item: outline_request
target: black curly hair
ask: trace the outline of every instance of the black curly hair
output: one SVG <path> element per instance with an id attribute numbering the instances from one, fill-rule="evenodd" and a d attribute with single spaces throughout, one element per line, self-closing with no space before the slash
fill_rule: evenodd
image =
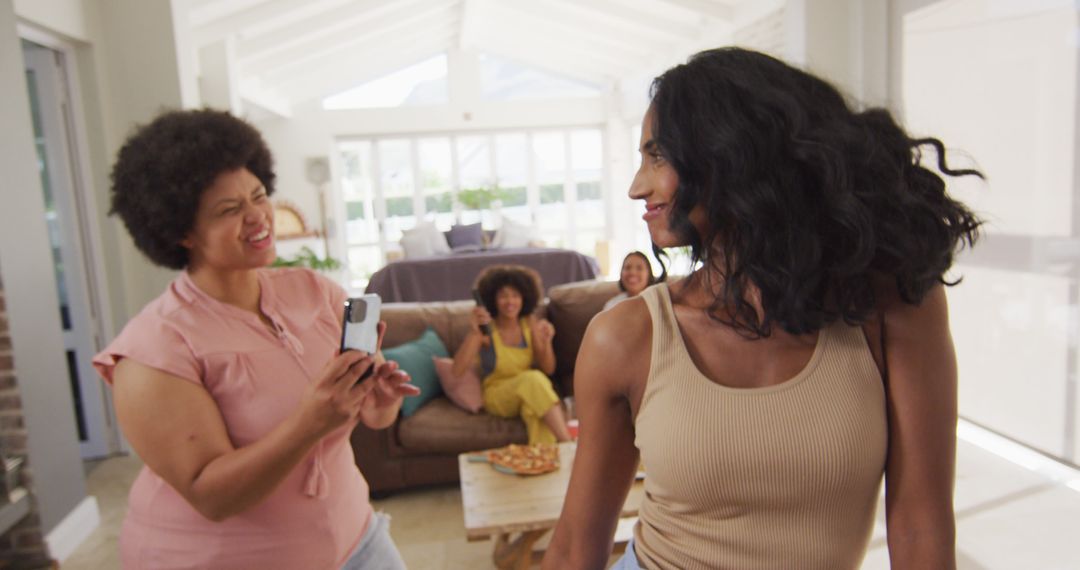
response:
<path id="1" fill-rule="evenodd" d="M 137 248 L 156 264 L 173 269 L 183 269 L 189 264 L 189 252 L 179 244 L 193 227 L 201 196 L 220 174 L 246 167 L 263 185 L 268 196 L 273 193 L 275 177 L 272 156 L 260 133 L 249 123 L 222 111 L 202 109 L 164 112 L 147 124 L 138 126 L 119 150 L 111 175 L 111 213 L 120 215 Z"/>
<path id="2" fill-rule="evenodd" d="M 538 273 L 530 268 L 518 265 L 495 265 L 485 268 L 476 279 L 475 288 L 485 308 L 493 317 L 497 316 L 496 294 L 502 288 L 508 286 L 518 291 L 522 298 L 521 316 L 531 315 L 537 307 L 541 299 L 542 284 Z"/>
<path id="3" fill-rule="evenodd" d="M 618 284 L 619 290 L 626 293 L 626 288 L 622 280 L 621 273 L 621 268 L 629 258 L 636 256 L 640 257 L 645 263 L 649 274 L 647 285 L 652 285 L 666 279 L 666 271 L 663 280 L 653 274 L 651 263 L 648 257 L 643 252 L 635 250 L 627 254 L 624 258 L 620 267 L 620 277 Z"/>
<path id="4" fill-rule="evenodd" d="M 693 279 L 711 280 L 710 273 L 722 280 L 708 315 L 752 338 L 768 336 L 775 324 L 792 334 L 810 333 L 840 318 L 851 324 L 863 323 L 877 308 L 876 284 L 890 282 L 904 302 L 916 305 L 935 283 L 954 285 L 943 278 L 959 248 L 975 244 L 981 220 L 961 203 L 947 196 L 943 179 L 920 164 L 922 146 L 934 147 L 940 172 L 951 176 L 982 175 L 975 170 L 953 170 L 946 165 L 944 145 L 937 138 L 912 139 L 883 108 L 852 111 L 836 88 L 822 80 L 763 54 L 736 47 L 704 51 L 657 77 L 650 88 L 653 142 L 680 179 L 669 213 L 671 228 L 691 246 L 692 261 L 712 270 L 695 272 Z M 699 206 L 706 212 L 708 235 L 699 235 L 688 219 L 692 209 Z M 750 285 L 759 289 L 763 315 L 747 301 Z"/>

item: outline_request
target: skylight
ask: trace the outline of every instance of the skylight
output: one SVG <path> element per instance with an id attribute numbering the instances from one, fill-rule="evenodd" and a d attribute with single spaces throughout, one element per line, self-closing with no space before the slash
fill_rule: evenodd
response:
<path id="1" fill-rule="evenodd" d="M 372 108 L 388 108 L 408 106 L 436 105 L 448 103 L 447 68 L 447 55 L 443 53 L 335 95 L 323 99 L 323 108 L 329 110 Z"/>
<path id="2" fill-rule="evenodd" d="M 505 101 L 527 99 L 554 99 L 598 97 L 603 93 L 600 85 L 569 78 L 546 71 L 523 65 L 513 61 L 489 54 L 479 55 L 482 99 L 490 101 Z"/>

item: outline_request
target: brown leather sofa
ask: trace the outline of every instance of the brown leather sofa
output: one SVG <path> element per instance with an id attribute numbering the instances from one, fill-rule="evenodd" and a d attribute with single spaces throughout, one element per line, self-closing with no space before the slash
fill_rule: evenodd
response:
<path id="1" fill-rule="evenodd" d="M 459 481 L 457 457 L 462 452 L 493 448 L 528 441 L 524 425 L 519 419 L 498 418 L 484 413 L 472 414 L 457 407 L 443 395 L 426 404 L 410 417 L 400 418 L 388 429 L 376 431 L 359 425 L 350 436 L 357 464 L 369 483 L 373 495 L 384 496 L 391 492 L 420 486 L 450 483 Z M 558 286 L 549 290 L 549 297 L 540 307 L 540 314 L 551 320 L 557 330 L 553 345 L 558 363 L 552 382 L 560 396 L 573 395 L 573 371 L 579 347 L 588 323 L 618 291 L 617 283 L 590 281 Z M 391 303 L 383 306 L 382 318 L 389 324 L 383 346 L 389 348 L 416 338 L 431 325 L 452 355 L 468 332 L 468 316 L 475 303 L 469 301 L 429 303 Z"/>

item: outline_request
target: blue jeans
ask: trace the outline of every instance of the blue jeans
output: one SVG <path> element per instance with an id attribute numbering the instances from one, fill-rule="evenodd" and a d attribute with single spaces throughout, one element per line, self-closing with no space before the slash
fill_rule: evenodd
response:
<path id="1" fill-rule="evenodd" d="M 405 570 L 406 567 L 389 533 L 390 521 L 390 516 L 380 512 L 374 512 L 368 528 L 356 548 L 346 561 L 340 570 Z"/>
<path id="2" fill-rule="evenodd" d="M 632 536 L 628 543 L 625 551 L 623 555 L 609 570 L 642 570 L 638 562 L 634 548 L 634 541 Z"/>

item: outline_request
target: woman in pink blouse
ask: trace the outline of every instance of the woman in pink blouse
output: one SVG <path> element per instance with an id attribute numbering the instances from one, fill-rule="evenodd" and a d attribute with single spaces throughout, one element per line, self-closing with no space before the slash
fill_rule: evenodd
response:
<path id="1" fill-rule="evenodd" d="M 112 388 L 120 427 L 145 465 L 132 488 L 120 542 L 124 569 L 208 568 L 225 569 L 277 568 L 281 569 L 404 568 L 383 516 L 371 510 L 366 482 L 356 467 L 348 436 L 358 421 L 377 429 L 393 423 L 403 398 L 418 393 L 406 374 L 379 355 L 337 351 L 345 292 L 331 281 L 305 269 L 266 269 L 275 258 L 272 208 L 268 198 L 275 188 L 271 155 L 259 133 L 247 123 L 220 111 L 167 112 L 136 131 L 121 149 L 112 174 L 112 212 L 120 215 L 138 248 L 155 264 L 182 271 L 165 292 L 143 309 L 93 362 Z M 372 367 L 374 374 L 362 383 L 357 380 Z"/>

